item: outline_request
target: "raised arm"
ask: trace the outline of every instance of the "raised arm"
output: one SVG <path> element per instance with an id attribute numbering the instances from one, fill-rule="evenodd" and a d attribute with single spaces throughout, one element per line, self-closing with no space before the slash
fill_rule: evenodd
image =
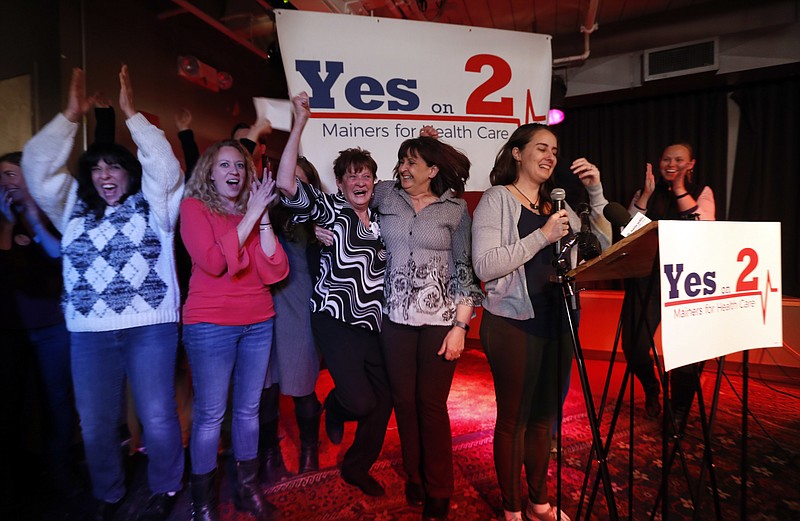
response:
<path id="1" fill-rule="evenodd" d="M 573 173 L 577 176 L 586 189 L 589 196 L 589 201 L 591 209 L 590 220 L 593 232 L 600 242 L 602 250 L 610 246 L 612 238 L 612 230 L 610 222 L 604 217 L 603 210 L 608 203 L 604 195 L 598 167 L 590 162 L 585 158 L 578 158 L 572 164 L 570 168 Z M 576 216 L 574 221 L 571 215 L 571 224 L 574 230 L 580 230 L 580 219 Z"/>
<path id="2" fill-rule="evenodd" d="M 133 90 L 127 65 L 123 65 L 119 73 L 120 87 L 119 105 L 127 119 L 126 124 L 138 149 L 138 158 L 142 166 L 142 190 L 161 227 L 166 230 L 174 230 L 177 220 L 184 187 L 179 162 L 163 132 L 152 124 L 140 113 L 135 110 Z"/>
<path id="3" fill-rule="evenodd" d="M 297 190 L 297 183 L 295 177 L 295 172 L 300 140 L 302 133 L 310 115 L 309 99 L 307 92 L 302 92 L 292 99 L 295 113 L 295 117 L 293 125 L 279 164 L 276 182 L 278 188 L 283 195 L 289 198 L 294 198 Z"/>
<path id="4" fill-rule="evenodd" d="M 77 197 L 77 182 L 66 169 L 65 165 L 74 144 L 74 140 L 78 127 L 78 123 L 93 106 L 92 98 L 86 98 L 84 72 L 79 68 L 73 68 L 66 108 L 26 143 L 21 164 L 30 192 L 36 203 L 45 213 L 58 230 L 63 233 L 65 221 Z"/>
<path id="5" fill-rule="evenodd" d="M 200 153 L 191 128 L 192 118 L 191 112 L 187 109 L 183 108 L 175 114 L 174 118 L 176 126 L 178 130 L 178 137 L 183 151 L 185 170 L 184 174 L 185 182 L 189 180 L 193 170 L 200 156 Z"/>

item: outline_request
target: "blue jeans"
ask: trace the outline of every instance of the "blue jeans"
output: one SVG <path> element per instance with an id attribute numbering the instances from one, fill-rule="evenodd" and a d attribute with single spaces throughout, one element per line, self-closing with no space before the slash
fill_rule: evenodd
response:
<path id="1" fill-rule="evenodd" d="M 103 501 L 116 502 L 125 495 L 124 475 L 118 430 L 122 417 L 126 377 L 130 384 L 138 416 L 143 426 L 147 444 L 149 484 L 152 492 L 161 493 L 180 490 L 183 471 L 183 451 L 175 398 L 175 368 L 178 334 L 178 323 L 167 323 L 102 332 L 75 332 L 71 333 L 72 369 L 76 400 L 94 496 Z"/>
<path id="2" fill-rule="evenodd" d="M 184 325 L 183 338 L 191 367 L 194 396 L 192 433 L 190 447 L 193 474 L 205 474 L 216 468 L 218 446 L 221 426 L 226 408 L 229 387 L 232 381 L 232 443 L 235 457 L 239 462 L 257 458 L 259 426 L 258 418 L 260 397 L 264 385 L 271 349 L 273 330 L 273 319 L 254 324 L 241 326 L 227 326 L 204 323 Z"/>

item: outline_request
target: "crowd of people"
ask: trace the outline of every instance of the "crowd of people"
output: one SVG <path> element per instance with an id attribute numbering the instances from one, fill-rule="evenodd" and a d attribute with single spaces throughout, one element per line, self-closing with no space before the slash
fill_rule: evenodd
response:
<path id="1" fill-rule="evenodd" d="M 190 490 L 193 520 L 219 520 L 217 471 L 221 432 L 228 411 L 235 468 L 234 506 L 260 520 L 278 519 L 280 507 L 264 496 L 262 484 L 287 476 L 278 438 L 280 394 L 291 396 L 300 437 L 299 473 L 318 471 L 320 422 L 333 445 L 343 443 L 345 422 L 356 422 L 355 436 L 341 463 L 341 479 L 370 496 L 385 495 L 384 486 L 369 472 L 380 455 L 392 411 L 396 417 L 406 482 L 405 497 L 427 521 L 448 519 L 454 484 L 452 439 L 447 399 L 476 306 L 485 308 L 479 334 L 493 375 L 497 404 L 494 458 L 505 521 L 569 519 L 549 504 L 547 477 L 551 435 L 571 366 L 573 350 L 559 286 L 554 283 L 553 246 L 578 232 L 582 221 L 569 204 L 559 205 L 551 198 L 559 140 L 546 125 L 522 124 L 500 149 L 473 221 L 463 198 L 471 166 L 468 156 L 441 140 L 432 126 L 399 145 L 392 181 L 377 181 L 378 165 L 367 150 L 356 147 L 341 151 L 333 163 L 337 194 L 323 192 L 316 168 L 299 154 L 300 137 L 311 114 L 307 93 L 293 97 L 294 122 L 273 180 L 268 164 L 252 157 L 268 122 L 238 129 L 200 154 L 190 130 L 191 114 L 185 111 L 175 116 L 187 168 L 185 174 L 165 134 L 136 110 L 130 76 L 124 64 L 119 72 L 119 104 L 138 155 L 108 139 L 98 139 L 79 156 L 76 176 L 65 169 L 80 123 L 99 98 L 86 95 L 84 72 L 74 68 L 66 108 L 27 142 L 22 153 L 0 155 L 0 257 L 4 284 L 2 326 L 20 359 L 3 365 L 4 384 L 19 384 L 21 358 L 32 352 L 45 391 L 48 471 L 61 498 L 75 494 L 69 451 L 77 410 L 97 520 L 112 520 L 127 492 L 118 432 L 129 387 L 146 447 L 150 496 L 137 520 L 166 520 L 185 484 Z M 714 219 L 713 194 L 690 182 L 694 161 L 689 144 L 676 144 L 665 149 L 658 182 L 650 169 L 630 208 L 661 219 L 693 214 Z M 602 214 L 606 202 L 598 168 L 582 157 L 569 167 L 588 198 L 589 218 L 602 248 L 611 243 L 612 227 Z M 626 324 L 625 352 L 646 388 L 648 413 L 655 416 L 659 388 L 647 351 L 648 336 Z M 188 471 L 175 400 L 175 375 L 182 351 L 188 360 L 193 394 Z M 335 386 L 322 401 L 315 390 L 322 359 Z M 674 409 L 687 409 L 693 389 L 677 382 L 673 377 Z M 4 394 L 4 419 L 20 418 L 19 405 Z M 4 421 L 1 441 L 13 446 L 15 427 Z M 523 466 L 527 480 L 528 501 L 519 496 Z M 578 264 L 578 249 L 571 250 L 569 263 Z"/>

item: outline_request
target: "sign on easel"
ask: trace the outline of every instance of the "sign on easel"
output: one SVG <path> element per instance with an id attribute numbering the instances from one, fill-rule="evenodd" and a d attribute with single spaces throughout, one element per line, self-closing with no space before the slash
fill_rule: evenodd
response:
<path id="1" fill-rule="evenodd" d="M 663 357 L 666 370 L 754 348 L 777 347 L 782 345 L 781 238 L 781 222 L 769 222 L 659 221 L 659 238 Z"/>

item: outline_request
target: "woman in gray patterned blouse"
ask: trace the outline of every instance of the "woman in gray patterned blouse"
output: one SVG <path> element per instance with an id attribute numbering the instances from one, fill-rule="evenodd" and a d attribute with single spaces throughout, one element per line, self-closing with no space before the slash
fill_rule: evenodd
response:
<path id="1" fill-rule="evenodd" d="M 447 402 L 457 360 L 462 353 L 474 306 L 480 305 L 483 296 L 471 265 L 471 221 L 465 201 L 461 199 L 471 164 L 466 156 L 452 147 L 430 136 L 436 133 L 429 127 L 423 136 L 405 141 L 398 150 L 398 162 L 394 170 L 396 181 L 381 181 L 375 187 L 373 205 L 378 210 L 381 228 L 388 254 L 384 291 L 385 299 L 382 329 L 382 346 L 395 404 L 395 411 L 407 479 L 406 498 L 410 505 L 423 505 L 423 520 L 446 519 L 454 486 L 451 433 Z"/>

